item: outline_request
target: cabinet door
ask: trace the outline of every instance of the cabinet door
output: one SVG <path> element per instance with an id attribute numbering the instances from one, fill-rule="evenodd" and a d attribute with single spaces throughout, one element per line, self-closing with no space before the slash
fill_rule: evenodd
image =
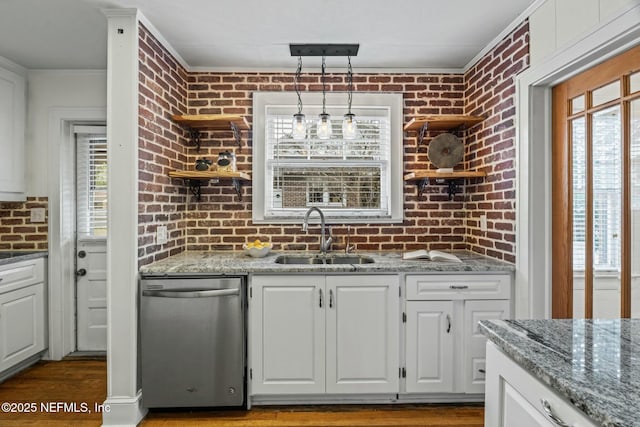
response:
<path id="1" fill-rule="evenodd" d="M 25 81 L 24 77 L 10 71 L 0 68 L 0 154 L 0 201 L 24 200 L 24 174 L 25 168 L 24 153 L 25 117 L 26 113 L 25 100 Z"/>
<path id="2" fill-rule="evenodd" d="M 0 295 L 0 372 L 36 354 L 45 349 L 44 340 L 44 283 L 33 285 Z"/>
<path id="3" fill-rule="evenodd" d="M 479 331 L 478 322 L 482 320 L 499 319 L 510 318 L 510 304 L 508 300 L 472 300 L 465 301 L 464 312 L 464 385 L 466 393 L 484 393 L 485 383 L 486 355 L 486 337 Z"/>
<path id="4" fill-rule="evenodd" d="M 324 294 L 324 276 L 293 276 L 253 276 L 251 280 L 251 298 L 249 303 L 250 319 L 250 329 L 249 344 L 251 350 L 252 394 L 284 394 L 323 393 L 325 389 L 325 360 L 324 345 L 325 341 L 324 312 L 324 305 L 327 298 Z"/>
<path id="5" fill-rule="evenodd" d="M 426 393 L 437 392 L 453 392 L 453 361 L 454 329 L 452 324 L 453 312 L 453 301 L 407 301 L 406 306 L 407 313 L 406 334 L 406 391 Z"/>
<path id="6" fill-rule="evenodd" d="M 521 427 L 552 427 L 555 425 L 550 422 L 516 390 L 510 384 L 504 383 L 504 391 L 501 397 L 500 405 L 502 409 L 502 414 L 500 427 L 518 426 Z"/>
<path id="7" fill-rule="evenodd" d="M 327 342 L 326 387 L 327 393 L 399 393 L 399 277 L 382 275 L 372 276 L 353 275 L 353 276 L 327 276 L 328 303 L 326 308 L 327 324 Z"/>

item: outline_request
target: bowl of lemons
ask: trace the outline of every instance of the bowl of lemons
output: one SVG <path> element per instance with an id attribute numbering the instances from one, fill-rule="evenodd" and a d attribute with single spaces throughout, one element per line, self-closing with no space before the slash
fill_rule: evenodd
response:
<path id="1" fill-rule="evenodd" d="M 270 251 L 272 247 L 272 244 L 268 242 L 263 242 L 257 239 L 252 242 L 245 243 L 243 246 L 244 253 L 249 256 L 259 258 L 266 256 Z"/>

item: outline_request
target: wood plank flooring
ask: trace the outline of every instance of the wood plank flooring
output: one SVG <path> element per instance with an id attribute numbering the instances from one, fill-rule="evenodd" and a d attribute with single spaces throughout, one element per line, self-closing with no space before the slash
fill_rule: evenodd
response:
<path id="1" fill-rule="evenodd" d="M 255 407 L 250 411 L 235 410 L 205 411 L 182 411 L 152 410 L 141 424 L 142 427 L 206 426 L 217 427 L 354 427 L 362 426 L 443 427 L 457 426 L 478 427 L 483 426 L 484 411 L 482 405 L 343 405 L 319 406 Z M 0 411 L 0 426 L 77 426 L 81 427 L 101 425 L 101 413 L 94 408 L 103 403 L 106 397 L 106 364 L 105 360 L 85 359 L 74 359 L 57 362 L 44 361 L 8 380 L 0 385 L 0 403 L 12 402 L 15 408 L 21 403 L 37 404 L 36 412 L 13 412 Z M 74 404 L 78 412 L 65 411 L 63 407 L 57 407 L 58 402 Z M 41 403 L 46 404 L 49 411 L 41 410 Z M 88 412 L 82 412 L 85 404 Z"/>

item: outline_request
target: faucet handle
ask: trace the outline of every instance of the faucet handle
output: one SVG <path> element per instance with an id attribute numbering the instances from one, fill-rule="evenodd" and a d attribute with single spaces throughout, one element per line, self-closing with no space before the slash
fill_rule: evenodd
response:
<path id="1" fill-rule="evenodd" d="M 333 238 L 331 234 L 331 227 L 329 226 L 327 226 L 327 233 L 328 237 L 326 239 L 323 243 L 325 251 L 329 251 L 331 247 L 333 240 Z"/>

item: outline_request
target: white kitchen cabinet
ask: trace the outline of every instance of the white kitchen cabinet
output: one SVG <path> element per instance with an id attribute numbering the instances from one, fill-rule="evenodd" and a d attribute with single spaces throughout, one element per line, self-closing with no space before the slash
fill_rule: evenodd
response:
<path id="1" fill-rule="evenodd" d="M 325 389 L 325 327 L 324 296 L 325 280 L 323 276 L 312 276 L 293 275 L 289 276 L 254 276 L 251 281 L 250 310 L 251 333 L 249 342 L 252 364 L 252 393 L 259 394 L 323 393 Z"/>
<path id="2" fill-rule="evenodd" d="M 409 301 L 406 305 L 407 324 L 406 329 L 406 391 L 410 393 L 425 392 L 453 392 L 454 329 L 452 331 L 453 309 L 453 301 Z"/>
<path id="3" fill-rule="evenodd" d="M 293 275 L 279 276 L 255 275 L 251 277 L 249 311 L 250 322 L 249 341 L 250 353 L 251 393 L 255 395 L 273 395 L 369 393 L 397 393 L 399 385 L 399 283 L 396 275 L 343 275 L 336 276 L 314 275 Z"/>
<path id="4" fill-rule="evenodd" d="M 486 348 L 486 338 L 479 330 L 478 322 L 483 320 L 500 319 L 504 319 L 510 316 L 510 300 L 469 300 L 464 302 L 464 329 L 463 334 L 464 352 L 464 367 L 463 369 L 465 393 L 484 393 L 485 384 L 486 360 L 485 356 Z"/>
<path id="5" fill-rule="evenodd" d="M 24 155 L 25 141 L 26 94 L 25 85 L 25 76 L 0 67 L 0 193 L 0 201 L 14 201 L 25 200 L 24 194 L 25 186 L 25 159 Z"/>
<path id="6" fill-rule="evenodd" d="M 511 276 L 507 274 L 473 275 L 454 275 L 420 274 L 406 276 L 407 297 L 406 308 L 405 350 L 406 373 L 405 392 L 410 393 L 456 393 L 479 394 L 484 393 L 485 361 L 485 338 L 478 330 L 479 320 L 506 318 L 511 316 Z"/>
<path id="7" fill-rule="evenodd" d="M 526 427 L 550 427 L 562 425 L 586 427 L 595 427 L 596 424 L 569 402 L 535 378 L 498 349 L 493 343 L 489 342 L 486 349 L 487 363 L 487 375 L 485 406 L 485 426 L 504 427 L 519 426 Z M 552 417 L 557 419 L 552 422 Z"/>
<path id="8" fill-rule="evenodd" d="M 326 308 L 326 393 L 397 393 L 399 388 L 399 336 L 398 332 L 399 320 L 398 276 L 327 276 L 328 304 Z"/>
<path id="9" fill-rule="evenodd" d="M 44 298 L 45 292 L 43 259 L 35 259 L 0 266 L 0 373 L 4 373 L 41 352 L 45 349 L 45 311 Z"/>

